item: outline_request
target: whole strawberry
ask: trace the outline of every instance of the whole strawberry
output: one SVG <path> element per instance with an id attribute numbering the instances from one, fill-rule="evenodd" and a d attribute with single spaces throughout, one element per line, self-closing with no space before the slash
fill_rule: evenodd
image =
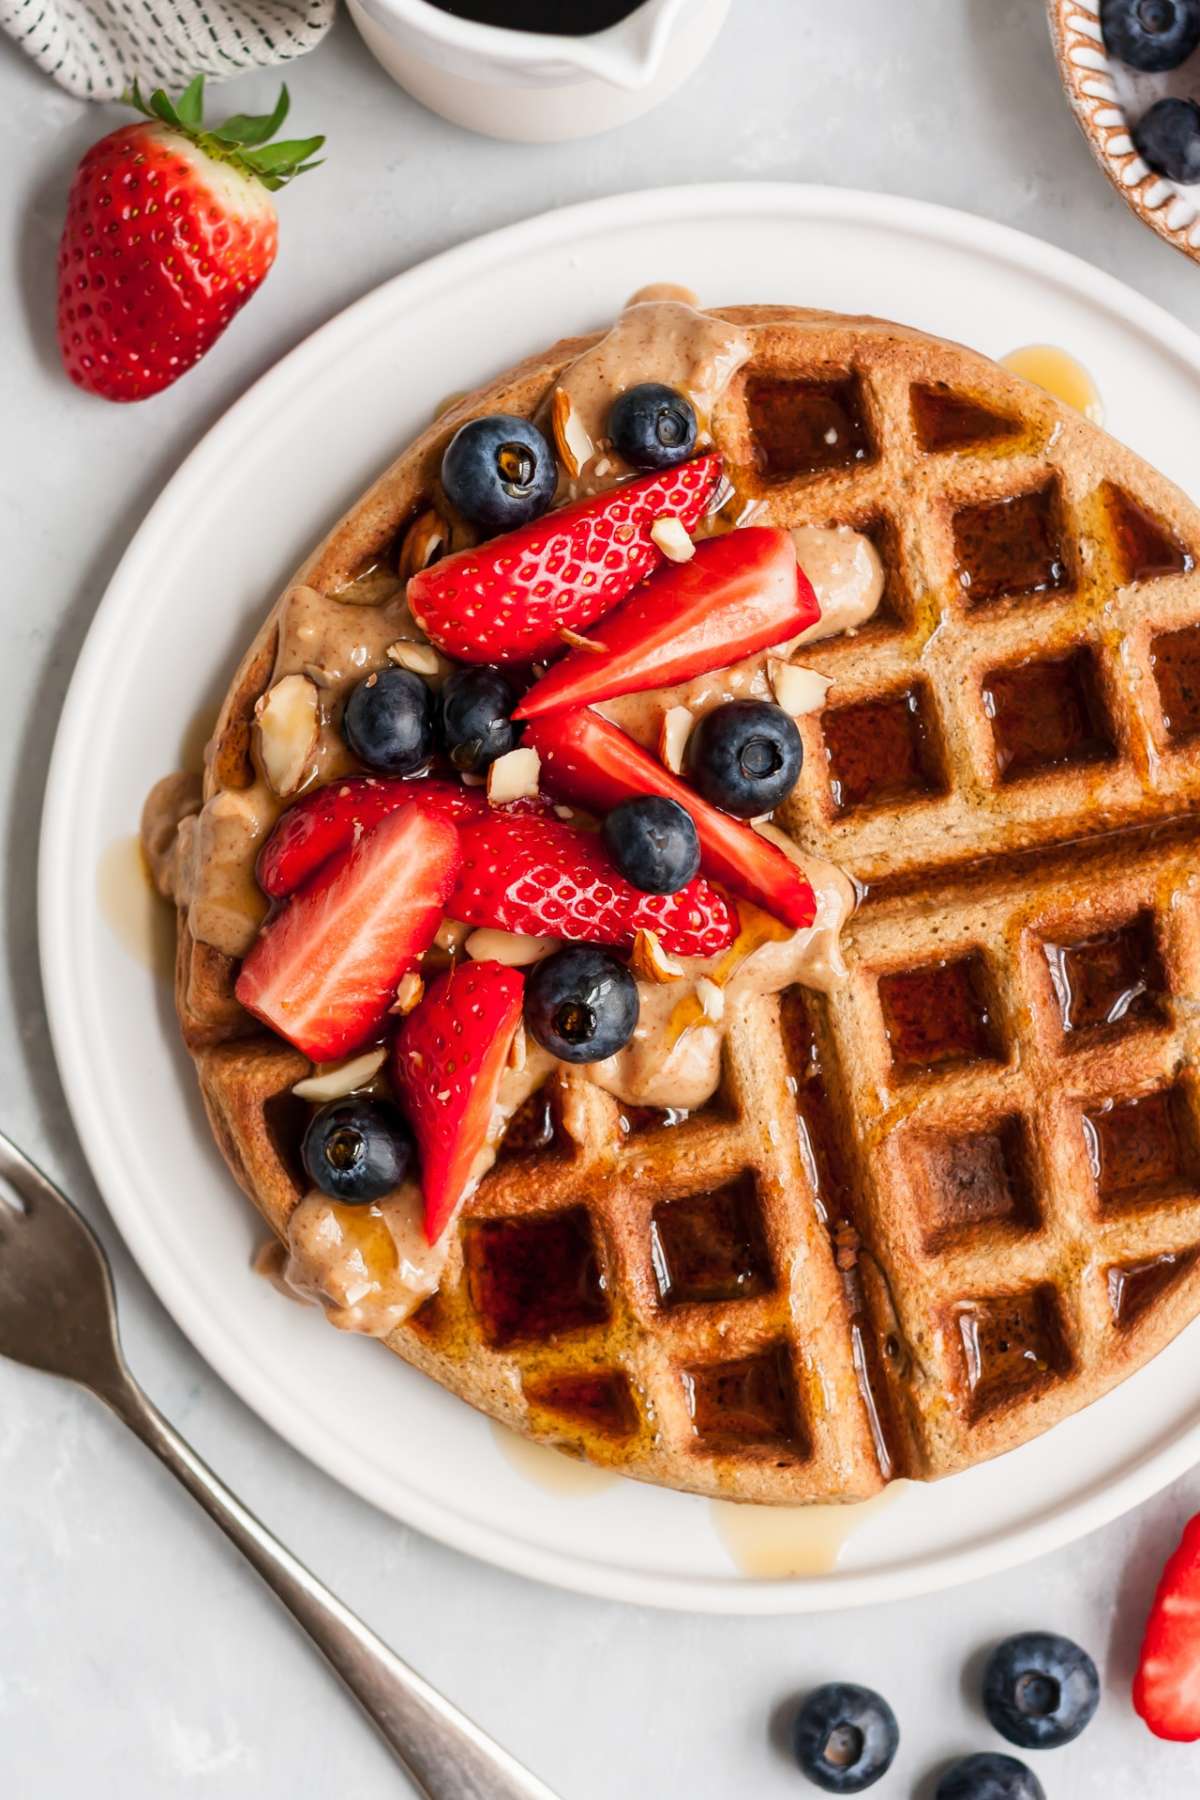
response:
<path id="1" fill-rule="evenodd" d="M 145 102 L 135 82 L 130 101 L 147 119 L 112 131 L 85 154 L 73 178 L 59 254 L 58 337 L 65 369 L 78 386 L 113 401 L 138 401 L 165 389 L 202 357 L 265 278 L 277 251 L 277 220 L 270 194 L 310 167 L 324 137 L 271 144 L 289 109 L 286 86 L 270 116 L 234 116 L 215 128 L 203 125 L 203 77 L 197 77 L 174 103 L 161 89 Z"/>

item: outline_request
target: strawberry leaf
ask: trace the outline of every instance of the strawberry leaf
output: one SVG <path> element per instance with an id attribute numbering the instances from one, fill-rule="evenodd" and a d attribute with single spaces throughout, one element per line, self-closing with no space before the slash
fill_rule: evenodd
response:
<path id="1" fill-rule="evenodd" d="M 178 123 L 189 131 L 196 131 L 201 127 L 203 114 L 204 75 L 197 75 L 187 86 L 175 104 L 174 110 Z"/>
<path id="2" fill-rule="evenodd" d="M 209 133 L 221 143 L 240 148 L 250 148 L 265 144 L 280 129 L 290 110 L 290 98 L 288 87 L 283 85 L 273 113 L 261 115 L 233 115 Z"/>
<path id="3" fill-rule="evenodd" d="M 315 165 L 309 158 L 326 143 L 323 135 L 303 140 L 291 140 L 240 153 L 239 159 L 249 171 L 263 180 L 268 187 L 275 189 Z"/>

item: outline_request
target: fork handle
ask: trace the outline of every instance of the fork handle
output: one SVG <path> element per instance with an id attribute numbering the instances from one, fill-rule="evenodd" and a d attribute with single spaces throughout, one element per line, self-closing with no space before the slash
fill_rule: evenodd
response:
<path id="1" fill-rule="evenodd" d="M 551 1791 L 421 1678 L 274 1537 L 232 1493 L 161 1414 L 126 1371 L 122 1383 L 101 1395 L 112 1409 L 159 1458 L 234 1543 L 281 1600 L 353 1694 L 427 1800 L 557 1800 Z"/>

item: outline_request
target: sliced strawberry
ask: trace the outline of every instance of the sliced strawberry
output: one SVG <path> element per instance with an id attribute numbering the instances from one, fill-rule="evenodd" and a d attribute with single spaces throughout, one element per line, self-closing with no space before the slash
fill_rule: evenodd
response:
<path id="1" fill-rule="evenodd" d="M 1200 1739 L 1200 1513 L 1186 1524 L 1180 1543 L 1165 1566 L 1150 1612 L 1133 1687 L 1133 1706 L 1156 1737 L 1188 1743 Z"/>
<path id="2" fill-rule="evenodd" d="M 726 666 L 795 636 L 820 618 L 819 603 L 809 581 L 797 564 L 794 546 L 786 530 L 752 526 L 699 544 L 691 561 L 661 566 L 595 629 L 605 653 L 577 650 L 561 658 L 526 694 L 513 715 L 519 719 L 532 718 L 566 706 L 582 706 L 620 695 L 670 686 Z"/>
<path id="3" fill-rule="evenodd" d="M 547 791 L 602 815 L 627 798 L 654 793 L 677 801 L 691 813 L 700 840 L 702 868 L 712 878 L 796 929 L 809 927 L 815 917 L 815 896 L 801 870 L 781 851 L 748 826 L 713 807 L 614 724 L 590 709 L 557 712 L 528 725 L 523 742 L 536 749 L 541 760 L 541 781 Z"/>
<path id="4" fill-rule="evenodd" d="M 295 891 L 332 856 L 352 846 L 384 818 L 412 801 L 426 813 L 459 824 L 484 816 L 489 811 L 482 790 L 465 788 L 457 782 L 374 776 L 356 776 L 325 785 L 305 795 L 283 813 L 259 853 L 256 870 L 259 887 L 271 898 L 280 899 Z"/>
<path id="5" fill-rule="evenodd" d="M 735 908 L 700 876 L 670 895 L 654 895 L 635 888 L 616 869 L 599 834 L 547 818 L 496 816 L 469 827 L 462 834 L 462 864 L 448 910 L 457 920 L 516 933 L 614 945 L 631 945 L 638 929 L 654 930 L 664 951 L 679 956 L 712 956 L 729 947 L 737 936 L 738 920 Z"/>
<path id="6" fill-rule="evenodd" d="M 240 1003 L 316 1062 L 338 1059 L 379 1034 L 401 976 L 432 943 L 459 866 L 459 836 L 453 824 L 410 805 L 382 820 L 359 842 L 330 860 L 264 927 L 244 962 L 235 987 Z"/>
<path id="7" fill-rule="evenodd" d="M 563 628 L 580 631 L 622 601 L 633 587 L 664 559 L 650 532 L 657 519 L 677 518 L 689 532 L 703 516 L 723 468 L 720 456 L 710 455 L 632 481 L 545 515 L 528 525 L 448 557 L 417 573 L 408 583 L 407 600 L 414 617 L 430 639 L 448 655 L 464 662 L 521 662 L 560 651 Z"/>
<path id="8" fill-rule="evenodd" d="M 522 1012 L 524 979 L 519 971 L 499 963 L 466 961 L 432 980 L 420 1005 L 401 1023 L 393 1042 L 390 1067 L 393 1083 L 413 1128 L 421 1154 L 426 1238 L 435 1243 L 477 1180 L 476 1163 L 487 1144 L 495 1102 L 511 1043 Z"/>

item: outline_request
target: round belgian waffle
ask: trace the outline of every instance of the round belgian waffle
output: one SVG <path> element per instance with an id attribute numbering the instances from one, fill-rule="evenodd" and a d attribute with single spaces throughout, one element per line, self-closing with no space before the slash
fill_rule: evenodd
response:
<path id="1" fill-rule="evenodd" d="M 570 1072 L 557 1076 L 519 1112 L 458 1227 L 440 1292 L 387 1340 L 394 1351 L 502 1422 L 645 1479 L 711 1494 L 786 1503 L 865 1497 L 894 1475 L 932 1479 L 1017 1445 L 1094 1399 L 1161 1348 L 1200 1306 L 1200 917 L 1192 872 L 1200 826 L 1200 514 L 1171 484 L 1093 425 L 977 354 L 882 322 L 764 306 L 723 313 L 748 328 L 753 351 L 710 424 L 739 488 L 761 496 L 765 523 L 851 526 L 872 536 L 888 570 L 881 612 L 859 635 L 805 648 L 802 661 L 835 679 L 825 710 L 802 720 L 806 765 L 783 821 L 804 847 L 844 867 L 864 888 L 863 904 L 843 936 L 850 981 L 831 997 L 800 989 L 730 1005 L 720 1095 L 688 1118 L 623 1107 Z M 194 940 L 180 914 L 177 1008 L 216 1136 L 236 1177 L 280 1236 L 304 1192 L 296 1155 L 305 1109 L 289 1090 L 309 1065 L 236 1005 L 233 960 Z M 532 413 L 586 340 L 564 341 L 461 402 L 405 450 L 295 577 L 335 607 L 354 597 L 395 604 L 397 544 L 431 501 L 444 442 L 468 415 L 499 410 Z M 259 781 L 249 750 L 254 703 L 274 676 L 278 611 L 268 619 L 233 680 L 207 759 L 206 796 Z"/>

